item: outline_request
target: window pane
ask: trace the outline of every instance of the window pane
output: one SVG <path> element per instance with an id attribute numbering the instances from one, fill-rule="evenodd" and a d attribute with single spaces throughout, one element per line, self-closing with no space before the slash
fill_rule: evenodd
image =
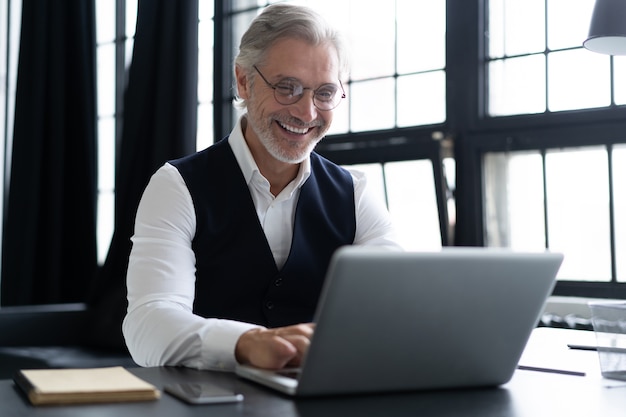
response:
<path id="1" fill-rule="evenodd" d="M 7 119 L 9 118 L 7 112 L 7 103 L 9 100 L 9 92 L 7 91 L 8 77 L 9 77 L 7 65 L 7 52 L 9 49 L 9 37 L 6 30 L 0 30 L 0 142 L 4 145 L 0 147 L 0 160 L 5 161 L 5 155 L 4 150 L 9 142 L 10 133 L 7 128 Z M 5 28 L 9 27 L 8 10 L 8 0 L 0 0 L 0 28 Z M 0 175 L 0 183 L 4 183 L 4 176 L 5 168 L 3 163 Z M 4 202 L 4 187 L 0 192 L 0 197 Z M 0 206 L 0 216 L 4 217 L 3 208 Z M 2 237 L 2 229 L 0 229 L 0 240 Z"/>
<path id="2" fill-rule="evenodd" d="M 384 7 L 352 7 L 350 16 L 346 17 L 350 20 L 350 36 L 354 41 L 352 45 L 352 67 L 351 78 L 356 80 L 376 77 L 393 75 L 395 71 L 395 9 L 392 3 L 386 3 Z"/>
<path id="3" fill-rule="evenodd" d="M 198 26 L 198 41 L 199 45 L 198 56 L 198 99 L 200 103 L 207 103 L 212 101 L 213 95 L 213 24 L 212 20 L 206 20 L 200 22 Z"/>
<path id="4" fill-rule="evenodd" d="M 232 17 L 233 30 L 232 37 L 233 35 L 232 52 L 232 56 L 235 57 L 238 53 L 239 43 L 243 35 L 248 28 L 252 20 L 259 14 L 261 10 L 253 10 L 248 12 L 244 12 L 237 14 Z"/>
<path id="5" fill-rule="evenodd" d="M 112 116 L 98 119 L 98 187 L 99 191 L 113 191 L 115 186 L 115 120 Z"/>
<path id="6" fill-rule="evenodd" d="M 125 60 L 124 62 L 126 70 L 129 70 L 132 61 L 132 57 L 134 45 L 134 38 L 130 39 L 128 39 L 125 43 Z"/>
<path id="7" fill-rule="evenodd" d="M 616 264 L 617 274 L 617 280 L 621 282 L 626 282 L 626 145 L 620 145 L 614 147 L 612 158 L 614 203 L 615 223 Z"/>
<path id="8" fill-rule="evenodd" d="M 565 256 L 559 275 L 562 279 L 573 280 L 608 281 L 611 277 L 609 218 L 608 168 L 607 153 L 604 148 L 588 148 L 579 150 L 550 151 L 546 156 L 546 177 L 548 197 L 548 219 L 549 245 L 552 250 L 563 252 Z"/>
<path id="9" fill-rule="evenodd" d="M 441 247 L 441 239 L 432 165 L 429 160 L 419 160 L 388 163 L 384 166 L 385 171 L 390 215 L 397 226 L 400 243 L 408 250 L 436 249 Z"/>
<path id="10" fill-rule="evenodd" d="M 198 14 L 200 22 L 205 22 L 213 19 L 214 13 L 214 1 L 200 0 L 198 10 Z M 236 4 L 236 1 L 231 2 Z"/>
<path id="11" fill-rule="evenodd" d="M 213 131 L 213 107 L 211 103 L 199 104 L 197 111 L 197 132 L 196 147 L 198 151 L 206 148 L 214 142 Z"/>
<path id="12" fill-rule="evenodd" d="M 116 26 L 116 14 L 115 12 L 116 2 L 108 0 L 96 0 L 96 40 L 97 44 L 113 42 L 115 40 Z"/>
<path id="13" fill-rule="evenodd" d="M 545 248 L 545 226 L 543 184 L 543 165 L 541 155 L 536 151 L 530 152 L 494 153 L 487 153 L 484 158 L 485 189 L 484 196 L 486 235 L 487 246 L 502 247 L 508 247 L 519 250 L 541 250 Z"/>
<path id="14" fill-rule="evenodd" d="M 125 18 L 126 24 L 126 34 L 127 38 L 134 38 L 136 29 L 137 9 L 137 5 L 138 1 L 134 0 L 126 0 L 126 14 Z M 212 7 L 212 2 L 210 2 L 203 0 L 199 3 L 210 3 Z M 103 1 L 109 1 L 105 0 Z"/>
<path id="15" fill-rule="evenodd" d="M 589 26 L 595 0 L 548 0 L 548 46 L 551 50 L 575 47 L 580 47 L 588 34 Z"/>
<path id="16" fill-rule="evenodd" d="M 489 64 L 489 94 L 488 113 L 492 116 L 500 116 L 518 114 L 542 113 L 546 110 L 545 95 L 545 59 L 543 55 L 533 55 L 531 56 L 494 61 Z"/>
<path id="17" fill-rule="evenodd" d="M 97 258 L 99 264 L 103 264 L 107 256 L 114 229 L 115 171 L 115 114 L 116 88 L 115 43 L 100 44 L 96 50 L 97 58 L 97 81 L 98 145 L 98 185 L 96 229 L 97 245 Z M 109 22 L 114 34 L 115 28 L 115 20 Z M 102 21 L 98 15 L 97 20 L 100 27 Z M 111 2 L 114 9 L 115 3 Z"/>
<path id="18" fill-rule="evenodd" d="M 113 234 L 114 228 L 114 191 L 101 192 L 98 194 L 97 203 L 98 207 L 97 226 L 97 255 L 99 264 L 104 264 L 109 248 Z"/>
<path id="19" fill-rule="evenodd" d="M 6 91 L 7 79 L 8 76 L 7 71 L 7 61 L 6 57 L 8 48 L 8 39 L 6 30 L 0 30 L 0 133 L 0 137 L 3 143 L 5 142 L 6 104 L 8 91 Z M 0 0 L 0 27 L 8 27 L 7 0 Z M 0 159 L 4 159 L 2 152 L 0 149 Z M 0 172 L 0 181 L 2 177 Z"/>
<path id="20" fill-rule="evenodd" d="M 345 168 L 353 169 L 366 173 L 368 187 L 377 198 L 386 206 L 385 187 L 383 172 L 383 166 L 378 163 L 373 163 L 371 164 L 358 164 L 345 166 Z"/>
<path id="21" fill-rule="evenodd" d="M 286 2 L 305 5 L 315 10 L 319 13 L 334 27 L 346 34 L 349 34 L 351 22 L 347 17 L 351 15 L 353 8 L 362 8 L 363 5 L 362 0 L 343 0 L 339 1 L 335 0 L 300 0 L 298 1 L 286 1 Z M 284 0 L 274 0 L 273 3 L 280 2 Z M 350 44 L 351 40 L 349 36 L 347 40 Z"/>
<path id="22" fill-rule="evenodd" d="M 394 127 L 395 111 L 395 87 L 393 78 L 386 78 L 378 80 L 354 83 L 351 85 L 351 97 L 350 101 L 351 109 L 351 131 L 364 131 L 380 129 L 388 129 Z"/>
<path id="23" fill-rule="evenodd" d="M 444 0 L 397 0 L 397 48 L 398 52 L 397 63 L 397 72 L 401 74 L 445 68 L 446 38 L 446 5 Z"/>
<path id="24" fill-rule="evenodd" d="M 450 157 L 446 157 L 442 160 L 445 175 L 445 179 L 448 189 L 450 192 L 447 198 L 447 202 L 448 218 L 449 226 L 453 229 L 456 225 L 456 202 L 454 194 L 456 190 L 456 162 L 454 158 Z"/>
<path id="25" fill-rule="evenodd" d="M 613 56 L 614 70 L 614 98 L 615 104 L 620 105 L 626 104 L 626 57 L 622 56 Z"/>
<path id="26" fill-rule="evenodd" d="M 344 85 L 344 89 L 346 93 L 346 98 L 342 100 L 338 106 L 333 110 L 333 120 L 330 128 L 326 135 L 340 134 L 347 133 L 349 129 L 350 123 L 349 119 L 350 113 L 350 108 L 352 99 L 351 96 L 351 90 L 350 85 Z"/>
<path id="27" fill-rule="evenodd" d="M 251 8 L 259 6 L 264 6 L 272 2 L 270 2 L 263 0 L 231 0 L 231 7 L 233 11 L 241 10 L 245 10 Z M 200 0 L 201 2 L 207 0 Z M 213 3 L 211 1 L 211 6 Z"/>
<path id="28" fill-rule="evenodd" d="M 213 1 L 202 0 L 199 6 L 198 41 L 198 97 L 199 105 L 197 111 L 197 128 L 196 149 L 201 150 L 206 148 L 214 142 L 213 121 L 213 72 L 214 68 L 213 63 L 214 32 L 213 11 Z"/>
<path id="29" fill-rule="evenodd" d="M 489 54 L 492 58 L 538 52 L 543 52 L 545 48 L 545 9 L 544 0 L 489 0 Z"/>
<path id="30" fill-rule="evenodd" d="M 397 126 L 401 127 L 432 124 L 445 122 L 446 116 L 446 105 L 445 72 L 441 71 L 400 77 L 398 79 L 398 115 Z"/>
<path id="31" fill-rule="evenodd" d="M 610 57 L 588 51 L 583 49 L 558 52 L 549 54 L 548 94 L 549 106 L 550 111 L 559 111 L 606 106 L 610 105 Z"/>
<path id="32" fill-rule="evenodd" d="M 115 44 L 111 43 L 97 47 L 97 103 L 98 107 L 97 112 L 99 116 L 113 116 L 115 113 L 115 95 L 116 91 L 115 82 Z"/>

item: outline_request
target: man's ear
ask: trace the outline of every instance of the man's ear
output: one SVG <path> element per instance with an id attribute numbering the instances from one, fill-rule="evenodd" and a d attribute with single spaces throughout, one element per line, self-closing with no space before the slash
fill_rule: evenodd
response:
<path id="1" fill-rule="evenodd" d="M 237 92 L 239 97 L 245 100 L 249 98 L 249 90 L 250 86 L 248 82 L 248 77 L 246 72 L 241 66 L 237 65 L 235 67 L 235 75 L 237 86 Z"/>

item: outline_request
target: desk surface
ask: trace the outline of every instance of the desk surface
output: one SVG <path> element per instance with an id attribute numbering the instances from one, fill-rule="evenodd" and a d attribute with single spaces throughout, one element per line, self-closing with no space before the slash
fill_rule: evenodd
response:
<path id="1" fill-rule="evenodd" d="M 117 416 L 185 417 L 190 416 L 264 416 L 330 417 L 361 416 L 390 417 L 399 416 L 507 416 L 526 417 L 549 416 L 587 417 L 592 416 L 623 416 L 626 408 L 626 383 L 612 384 L 601 378 L 597 367 L 597 353 L 592 351 L 570 352 L 566 343 L 588 342 L 589 332 L 554 329 L 536 329 L 522 360 L 531 363 L 537 358 L 536 353 L 550 341 L 549 355 L 576 354 L 578 359 L 585 357 L 582 363 L 586 376 L 575 376 L 550 372 L 518 370 L 510 382 L 499 388 L 476 390 L 442 391 L 295 400 L 243 380 L 231 374 L 176 368 L 132 368 L 132 372 L 162 389 L 165 383 L 177 381 L 208 381 L 244 394 L 244 402 L 236 404 L 190 406 L 164 393 L 161 399 L 153 402 L 118 404 L 40 407 L 31 406 L 10 380 L 0 381 L 0 416 L 88 417 Z"/>

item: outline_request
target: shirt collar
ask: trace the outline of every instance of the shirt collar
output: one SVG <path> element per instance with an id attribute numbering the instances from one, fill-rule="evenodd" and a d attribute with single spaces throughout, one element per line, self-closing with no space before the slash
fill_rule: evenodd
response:
<path id="1" fill-rule="evenodd" d="M 243 174 L 246 182 L 249 185 L 252 180 L 255 173 L 262 176 L 243 135 L 242 121 L 246 116 L 244 115 L 239 118 L 230 135 L 228 141 Z M 301 187 L 308 178 L 311 170 L 309 155 L 301 164 L 297 175 L 293 182 L 296 188 Z"/>

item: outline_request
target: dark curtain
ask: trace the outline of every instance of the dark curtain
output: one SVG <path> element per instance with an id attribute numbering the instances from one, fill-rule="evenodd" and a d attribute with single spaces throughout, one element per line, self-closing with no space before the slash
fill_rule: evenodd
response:
<path id="1" fill-rule="evenodd" d="M 3 306 L 85 301 L 95 272 L 97 263 L 95 230 L 97 181 L 96 177 L 95 44 L 94 0 L 23 0 L 22 19 L 10 180 L 4 223 L 2 259 L 1 302 Z"/>
<path id="2" fill-rule="evenodd" d="M 151 176 L 165 161 L 195 152 L 197 116 L 198 18 L 198 0 L 173 1 L 169 0 L 146 0 L 138 2 L 138 13 L 132 61 L 124 102 L 124 118 L 116 177 L 115 224 L 114 234 L 106 261 L 97 279 L 92 306 L 94 317 L 91 324 L 93 342 L 99 346 L 124 347 L 121 331 L 121 323 L 127 307 L 125 279 L 136 211 L 141 195 Z"/>

